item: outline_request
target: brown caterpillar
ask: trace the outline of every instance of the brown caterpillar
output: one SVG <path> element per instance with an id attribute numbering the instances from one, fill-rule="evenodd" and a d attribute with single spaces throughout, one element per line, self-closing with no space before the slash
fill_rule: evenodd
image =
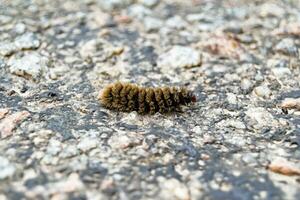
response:
<path id="1" fill-rule="evenodd" d="M 185 88 L 165 87 L 159 88 L 144 87 L 140 87 L 134 84 L 126 83 L 116 82 L 104 88 L 101 93 L 99 99 L 103 106 L 109 109 L 125 112 L 136 111 L 141 114 L 153 114 L 157 112 L 164 113 L 175 111 L 180 109 L 180 105 L 187 105 L 192 102 L 196 102 L 196 96 L 190 91 Z"/>

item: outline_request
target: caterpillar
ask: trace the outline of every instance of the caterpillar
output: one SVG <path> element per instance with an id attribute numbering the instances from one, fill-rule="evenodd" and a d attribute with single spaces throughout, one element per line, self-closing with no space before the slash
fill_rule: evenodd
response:
<path id="1" fill-rule="evenodd" d="M 110 109 L 123 112 L 127 112 L 136 111 L 140 114 L 154 114 L 158 112 L 165 113 L 179 110 L 181 105 L 187 105 L 192 102 L 196 102 L 196 96 L 190 91 L 185 88 L 167 87 L 159 87 L 155 88 L 149 87 L 141 87 L 130 83 L 126 83 L 116 82 L 105 87 L 101 92 L 99 99 L 102 105 L 107 108 Z"/>

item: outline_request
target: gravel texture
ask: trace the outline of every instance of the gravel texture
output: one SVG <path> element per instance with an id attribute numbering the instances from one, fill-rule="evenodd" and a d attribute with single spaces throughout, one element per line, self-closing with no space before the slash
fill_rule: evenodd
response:
<path id="1" fill-rule="evenodd" d="M 300 5 L 298 0 L 221 0 L 72 0 L 0 0 L 0 199 L 122 199 L 176 199 L 180 200 L 197 199 L 216 199 L 247 200 L 258 199 L 287 200 L 299 199 L 300 191 Z M 134 83 L 144 86 L 186 86 L 196 93 L 198 101 L 180 112 L 168 114 L 139 115 L 135 112 L 119 113 L 105 109 L 98 101 L 99 90 L 117 80 Z"/>

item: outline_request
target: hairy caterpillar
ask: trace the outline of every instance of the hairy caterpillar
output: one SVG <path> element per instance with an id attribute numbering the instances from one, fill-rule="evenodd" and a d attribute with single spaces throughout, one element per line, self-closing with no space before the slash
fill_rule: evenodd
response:
<path id="1" fill-rule="evenodd" d="M 134 84 L 126 83 L 116 82 L 104 88 L 101 93 L 99 99 L 103 106 L 109 109 L 125 112 L 136 111 L 141 114 L 153 114 L 157 112 L 165 113 L 178 110 L 180 107 L 180 105 L 187 105 L 192 102 L 196 102 L 196 96 L 190 91 L 185 88 L 167 87 L 158 88 L 144 87 L 140 87 Z"/>

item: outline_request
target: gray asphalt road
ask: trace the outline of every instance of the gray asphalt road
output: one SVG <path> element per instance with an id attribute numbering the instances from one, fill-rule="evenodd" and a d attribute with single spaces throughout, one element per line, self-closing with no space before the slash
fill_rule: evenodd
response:
<path id="1" fill-rule="evenodd" d="M 300 56 L 300 4 L 298 0 L 273 1 L 231 0 L 224 1 L 210 0 L 70 0 L 0 0 L 0 199 L 123 199 L 159 199 L 250 200 L 254 199 L 283 200 L 297 200 L 300 195 Z M 140 116 L 137 112 L 124 113 L 105 109 L 98 100 L 98 95 L 105 86 L 118 80 L 149 87 L 176 86 L 185 86 L 197 95 L 197 102 L 183 107 L 181 112 Z"/>

